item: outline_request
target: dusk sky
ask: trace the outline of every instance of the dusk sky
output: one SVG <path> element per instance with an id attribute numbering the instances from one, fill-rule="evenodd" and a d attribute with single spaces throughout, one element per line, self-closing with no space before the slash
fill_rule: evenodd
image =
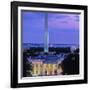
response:
<path id="1" fill-rule="evenodd" d="M 52 44 L 79 44 L 79 15 L 81 14 L 77 14 L 73 13 L 75 14 L 65 13 L 47 13 L 48 15 L 48 23 L 49 39 L 49 43 Z M 22 34 L 23 43 L 36 43 L 41 44 L 39 43 L 44 43 L 44 39 L 45 27 L 45 12 L 35 12 L 27 11 L 23 11 L 22 14 L 22 33 L 24 34 Z"/>

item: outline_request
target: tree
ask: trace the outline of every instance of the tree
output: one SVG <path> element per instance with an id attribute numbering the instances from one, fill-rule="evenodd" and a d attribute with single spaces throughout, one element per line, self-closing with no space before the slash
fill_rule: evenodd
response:
<path id="1" fill-rule="evenodd" d="M 23 77 L 32 76 L 32 72 L 31 74 L 32 70 L 32 63 L 27 60 L 27 58 L 30 56 L 26 53 L 28 52 L 26 51 L 24 52 L 23 53 Z"/>
<path id="2" fill-rule="evenodd" d="M 63 70 L 64 70 L 63 74 L 68 74 L 66 75 L 75 74 L 79 74 L 79 54 L 72 54 L 68 55 L 66 59 L 64 59 L 62 63 L 63 65 Z"/>

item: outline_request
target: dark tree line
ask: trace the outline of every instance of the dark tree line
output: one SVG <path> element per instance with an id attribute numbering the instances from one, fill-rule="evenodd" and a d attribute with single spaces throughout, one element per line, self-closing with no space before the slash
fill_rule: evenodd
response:
<path id="1" fill-rule="evenodd" d="M 32 71 L 32 63 L 27 60 L 28 56 L 29 58 L 28 52 L 23 52 L 23 77 L 32 76 L 32 73 L 29 71 Z"/>
<path id="2" fill-rule="evenodd" d="M 65 74 L 70 75 L 74 74 L 73 75 L 75 74 L 79 74 L 79 54 L 71 54 L 67 56 L 68 57 L 64 59 L 66 60 L 63 60 L 62 64 L 63 72 L 64 76 Z"/>
<path id="3" fill-rule="evenodd" d="M 31 48 L 27 50 L 26 51 L 27 55 L 31 56 L 34 57 L 32 56 L 36 56 L 40 55 L 40 52 L 44 52 L 44 49 L 42 48 Z M 66 53 L 70 53 L 70 48 L 69 47 L 65 48 L 57 48 L 51 47 L 53 48 L 49 48 L 49 52 L 56 52 L 53 54 L 57 55 L 55 54 Z"/>

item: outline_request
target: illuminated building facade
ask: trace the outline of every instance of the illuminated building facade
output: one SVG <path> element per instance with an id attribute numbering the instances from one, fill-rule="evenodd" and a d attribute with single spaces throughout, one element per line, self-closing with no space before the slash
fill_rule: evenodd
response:
<path id="1" fill-rule="evenodd" d="M 58 75 L 62 74 L 63 70 L 61 66 L 60 67 L 60 62 L 59 61 L 61 60 L 55 59 L 56 57 L 51 56 L 53 57 L 49 56 L 45 59 L 33 59 L 31 60 L 33 68 L 32 69 L 32 76 L 47 76 Z"/>

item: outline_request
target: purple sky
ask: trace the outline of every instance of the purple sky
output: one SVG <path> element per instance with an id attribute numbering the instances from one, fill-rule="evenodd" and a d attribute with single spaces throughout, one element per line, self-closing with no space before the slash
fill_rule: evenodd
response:
<path id="1" fill-rule="evenodd" d="M 49 40 L 50 44 L 54 43 L 55 44 L 79 44 L 79 14 L 61 13 L 48 13 L 48 26 L 49 36 Z M 44 43 L 44 39 L 45 25 L 45 12 L 37 12 L 23 11 L 22 14 L 22 25 L 23 35 L 22 33 L 23 37 L 23 43 Z"/>

